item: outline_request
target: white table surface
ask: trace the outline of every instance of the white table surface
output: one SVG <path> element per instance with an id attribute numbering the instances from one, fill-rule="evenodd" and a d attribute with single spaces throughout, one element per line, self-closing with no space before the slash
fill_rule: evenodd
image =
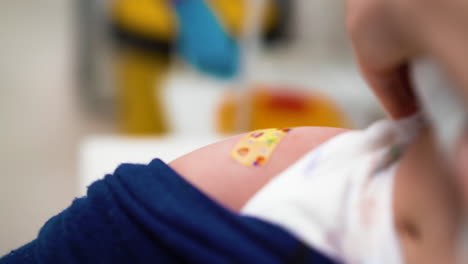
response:
<path id="1" fill-rule="evenodd" d="M 177 158 L 194 150 L 223 139 L 221 136 L 192 137 L 188 136 L 171 136 L 159 138 L 135 138 L 115 136 L 104 136 L 92 136 L 84 139 L 80 145 L 79 154 L 79 188 L 78 193 L 80 196 L 85 194 L 87 186 L 96 180 L 102 178 L 107 174 L 112 173 L 121 163 L 134 163 L 147 164 L 153 159 L 158 158 L 167 163 Z"/>

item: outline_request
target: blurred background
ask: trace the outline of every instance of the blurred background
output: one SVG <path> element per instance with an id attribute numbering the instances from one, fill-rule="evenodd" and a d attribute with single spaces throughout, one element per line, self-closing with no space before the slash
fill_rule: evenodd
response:
<path id="1" fill-rule="evenodd" d="M 34 1 L 2 0 L 0 6 L 0 188 L 0 256 L 34 238 L 46 220 L 68 206 L 74 198 L 85 194 L 87 184 L 113 171 L 120 162 L 147 162 L 158 157 L 168 162 L 187 152 L 239 132 L 261 128 L 311 125 L 361 128 L 385 115 L 364 83 L 354 62 L 344 27 L 344 1 L 340 0 L 42 0 Z"/>

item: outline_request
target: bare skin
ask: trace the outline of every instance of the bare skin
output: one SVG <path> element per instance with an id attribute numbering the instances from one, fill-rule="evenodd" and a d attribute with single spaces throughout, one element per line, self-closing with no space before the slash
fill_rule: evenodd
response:
<path id="1" fill-rule="evenodd" d="M 441 158 L 436 150 L 435 141 L 430 131 L 425 131 L 409 148 L 402 158 L 397 171 L 394 193 L 394 201 L 395 223 L 407 264 L 440 264 L 445 263 L 450 264 L 455 263 L 457 234 L 459 230 L 462 209 L 459 186 L 455 184 L 455 177 L 444 165 Z"/>
<path id="2" fill-rule="evenodd" d="M 455 253 L 455 240 L 461 212 L 458 192 L 436 151 L 433 139 L 428 130 L 408 149 L 401 159 L 401 163 L 397 171 L 394 198 L 395 226 L 400 238 L 406 263 L 413 264 L 454 263 Z M 333 137 L 347 131 L 342 129 L 305 127 L 295 129 L 287 136 L 283 140 L 277 148 L 268 163 L 261 167 L 245 167 L 230 158 L 230 152 L 242 135 L 236 136 L 221 142 L 211 145 L 188 154 L 172 162 L 170 166 L 203 192 L 229 209 L 238 212 L 249 199 L 271 179 L 306 153 L 312 150 L 322 143 Z"/>
<path id="3" fill-rule="evenodd" d="M 345 129 L 333 128 L 320 128 L 304 127 L 293 129 L 279 144 L 269 160 L 264 166 L 258 167 L 246 167 L 233 160 L 230 156 L 232 150 L 243 135 L 239 135 L 209 146 L 200 149 L 186 155 L 170 163 L 169 165 L 199 189 L 228 208 L 237 211 L 264 185 L 273 177 L 297 160 L 303 155 L 329 139 L 337 135 L 346 131 Z"/>

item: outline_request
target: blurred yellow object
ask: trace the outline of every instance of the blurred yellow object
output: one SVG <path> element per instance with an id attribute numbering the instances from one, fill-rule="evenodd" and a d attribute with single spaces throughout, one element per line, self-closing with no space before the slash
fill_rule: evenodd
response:
<path id="1" fill-rule="evenodd" d="M 248 130 L 254 130 L 270 128 L 299 127 L 297 126 L 320 126 L 349 128 L 350 126 L 345 114 L 341 111 L 337 105 L 328 98 L 318 93 L 292 91 L 288 89 L 268 89 L 260 87 L 253 90 L 250 94 L 248 99 L 250 114 L 248 118 Z M 235 122 L 237 117 L 239 104 L 236 98 L 232 93 L 228 93 L 222 100 L 217 117 L 218 131 L 222 133 L 234 133 L 242 131 L 236 131 Z"/>
<path id="2" fill-rule="evenodd" d="M 161 134 L 168 132 L 167 120 L 165 118 L 162 94 L 163 82 L 168 70 L 168 57 L 163 55 L 149 55 L 133 49 L 124 49 L 117 56 L 115 65 L 116 69 L 116 73 L 118 94 L 117 98 L 118 106 L 118 115 L 121 131 L 128 134 L 138 135 Z"/>
<path id="3" fill-rule="evenodd" d="M 218 14 L 220 20 L 227 30 L 229 32 L 235 36 L 239 36 L 243 30 L 247 7 L 246 6 L 249 0 L 206 0 L 208 4 L 212 7 L 216 14 Z M 270 30 L 276 25 L 278 17 L 278 10 L 273 0 L 266 0 L 267 3 L 264 18 L 263 28 L 266 32 Z"/>
<path id="4" fill-rule="evenodd" d="M 177 25 L 176 16 L 172 9 L 168 0 L 114 0 L 111 13 L 114 21 L 125 30 L 154 39 L 167 41 L 171 41 L 175 39 L 177 31 Z M 245 19 L 245 6 L 248 0 L 206 0 L 208 4 L 212 7 L 215 13 L 228 32 L 237 37 L 243 29 L 243 23 Z M 266 0 L 268 2 L 264 25 L 264 30 L 270 30 L 274 27 L 277 17 L 277 10 L 273 0 Z"/>
<path id="5" fill-rule="evenodd" d="M 154 39 L 169 41 L 174 39 L 176 34 L 176 18 L 174 12 L 169 4 L 168 0 L 113 0 L 112 15 L 113 20 L 124 30 L 140 35 Z"/>

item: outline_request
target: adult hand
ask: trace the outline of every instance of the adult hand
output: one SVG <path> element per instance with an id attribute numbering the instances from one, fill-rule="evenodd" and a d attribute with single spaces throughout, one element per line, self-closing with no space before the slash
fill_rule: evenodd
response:
<path id="1" fill-rule="evenodd" d="M 347 25 L 357 58 L 364 76 L 391 117 L 397 119 L 410 115 L 418 109 L 415 97 L 412 91 L 408 74 L 408 63 L 415 57 L 422 54 L 433 56 L 450 74 L 463 90 L 459 92 L 463 95 L 468 95 L 468 61 L 466 49 L 468 42 L 468 1 L 458 0 L 347 0 Z"/>

